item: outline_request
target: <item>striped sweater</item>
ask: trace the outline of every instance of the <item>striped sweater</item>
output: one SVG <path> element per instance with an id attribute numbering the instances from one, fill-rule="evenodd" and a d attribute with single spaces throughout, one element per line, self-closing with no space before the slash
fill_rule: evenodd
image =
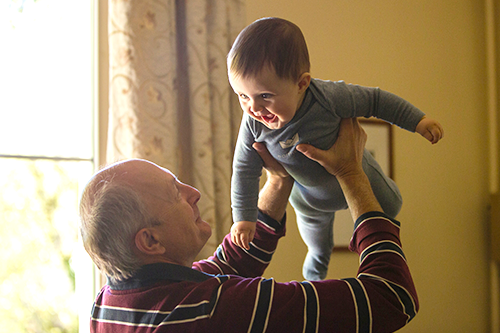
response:
<path id="1" fill-rule="evenodd" d="M 392 332 L 408 323 L 415 315 L 418 309 L 418 301 L 414 286 L 399 239 L 399 222 L 387 217 L 381 213 L 371 213 L 360 217 L 356 223 L 350 249 L 360 255 L 360 266 L 357 277 L 340 280 L 310 281 L 282 283 L 260 277 L 269 263 L 279 240 L 285 233 L 284 220 L 281 224 L 260 213 L 255 237 L 249 251 L 234 246 L 228 235 L 211 258 L 194 263 L 192 268 L 162 263 L 143 266 L 132 278 L 117 284 L 104 286 L 95 301 L 91 316 L 91 332 L 232 332 L 269 332 L 273 333 L 314 332 Z"/>

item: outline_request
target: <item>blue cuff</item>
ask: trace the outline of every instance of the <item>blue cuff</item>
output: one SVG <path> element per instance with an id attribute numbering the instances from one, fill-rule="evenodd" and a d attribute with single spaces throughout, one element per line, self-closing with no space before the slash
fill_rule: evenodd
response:
<path id="1" fill-rule="evenodd" d="M 266 225 L 272 229 L 276 230 L 277 232 L 282 230 L 284 228 L 286 220 L 286 211 L 280 222 L 274 219 L 263 213 L 259 210 L 258 213 L 258 220 Z"/>

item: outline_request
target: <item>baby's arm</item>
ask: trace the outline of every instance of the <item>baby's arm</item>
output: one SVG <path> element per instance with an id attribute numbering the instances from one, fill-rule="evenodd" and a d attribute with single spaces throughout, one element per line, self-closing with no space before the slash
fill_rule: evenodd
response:
<path id="1" fill-rule="evenodd" d="M 242 248 L 243 248 L 249 251 L 250 247 L 249 243 L 253 240 L 255 234 L 256 226 L 256 222 L 240 221 L 241 222 L 236 222 L 232 224 L 231 231 L 231 239 L 233 243 Z"/>
<path id="2" fill-rule="evenodd" d="M 443 137 L 444 133 L 443 127 L 440 123 L 435 120 L 425 117 L 423 117 L 418 124 L 415 131 L 431 142 L 433 144 L 437 143 Z"/>
<path id="3" fill-rule="evenodd" d="M 259 194 L 258 206 L 260 211 L 274 219 L 278 220 L 282 220 L 288 202 L 288 198 L 294 182 L 286 170 L 271 156 L 266 148 L 265 144 L 256 142 L 251 146 L 257 151 L 263 162 L 267 175 L 267 180 L 262 190 Z M 249 250 L 250 248 L 249 243 L 253 240 L 256 228 L 256 222 L 241 221 L 233 224 L 231 228 L 231 239 L 233 243 L 242 248 Z"/>

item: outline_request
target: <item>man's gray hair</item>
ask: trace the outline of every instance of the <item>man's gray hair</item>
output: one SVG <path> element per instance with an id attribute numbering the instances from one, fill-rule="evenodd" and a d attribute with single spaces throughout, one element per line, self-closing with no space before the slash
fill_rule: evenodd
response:
<path id="1" fill-rule="evenodd" d="M 85 189 L 80 202 L 80 230 L 84 247 L 100 271 L 106 275 L 111 282 L 121 281 L 132 276 L 141 265 L 134 250 L 135 235 L 141 229 L 155 224 L 138 192 L 129 185 L 115 179 L 114 166 L 97 175 L 91 180 Z"/>

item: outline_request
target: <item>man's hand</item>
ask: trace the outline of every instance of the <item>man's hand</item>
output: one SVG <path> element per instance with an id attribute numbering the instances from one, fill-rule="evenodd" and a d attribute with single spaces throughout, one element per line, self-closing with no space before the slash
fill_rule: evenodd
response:
<path id="1" fill-rule="evenodd" d="M 242 221 L 233 224 L 231 228 L 231 239 L 233 243 L 242 248 L 248 250 L 250 249 L 250 243 L 253 239 L 255 234 L 256 226 L 256 222 Z"/>
<path id="2" fill-rule="evenodd" d="M 362 161 L 364 148 L 367 138 L 366 134 L 359 124 L 356 118 L 344 119 L 341 122 L 338 138 L 332 147 L 328 150 L 321 150 L 309 145 L 301 144 L 297 146 L 297 150 L 313 160 L 317 161 L 321 165 L 330 173 L 336 177 L 343 191 L 353 219 L 355 221 L 363 214 L 368 212 L 377 211 L 382 212 L 382 209 L 373 193 L 370 183 L 362 167 Z"/>
<path id="3" fill-rule="evenodd" d="M 279 162 L 278 162 L 271 156 L 266 147 L 264 143 L 258 142 L 253 143 L 253 147 L 258 153 L 262 159 L 264 163 L 264 168 L 266 169 L 268 177 L 273 176 L 284 178 L 290 177 L 288 173 Z"/>
<path id="4" fill-rule="evenodd" d="M 328 150 L 321 150 L 310 145 L 306 144 L 301 144 L 297 145 L 297 150 L 301 152 L 309 158 L 317 162 L 325 168 L 330 173 L 338 178 L 354 173 L 363 172 L 362 167 L 362 163 L 363 153 L 367 137 L 365 132 L 358 122 L 357 118 L 348 118 L 341 121 L 338 137 L 334 145 Z"/>
<path id="5" fill-rule="evenodd" d="M 444 132 L 443 128 L 441 124 L 435 120 L 425 117 L 423 117 L 416 127 L 416 132 L 421 135 L 433 144 L 437 143 L 444 136 Z"/>

